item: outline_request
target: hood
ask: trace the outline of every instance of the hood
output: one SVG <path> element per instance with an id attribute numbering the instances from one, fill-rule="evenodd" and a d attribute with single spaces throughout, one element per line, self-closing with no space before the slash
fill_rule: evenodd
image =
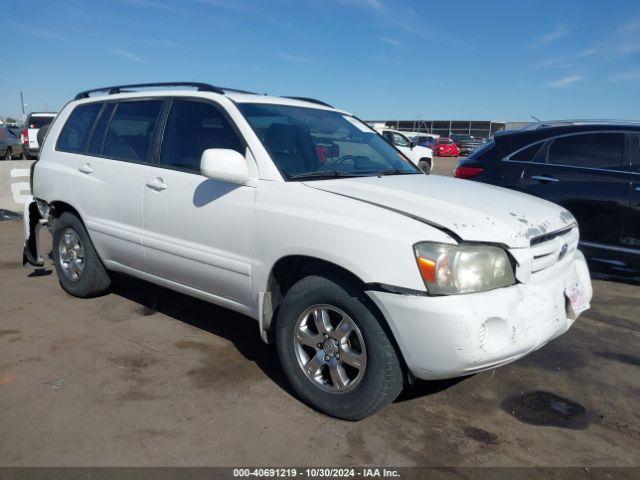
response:
<path id="1" fill-rule="evenodd" d="M 395 211 L 454 234 L 462 240 L 500 243 L 512 248 L 528 247 L 532 238 L 562 229 L 575 224 L 575 219 L 567 210 L 550 202 L 528 195 L 502 188 L 471 181 L 432 175 L 417 175 L 347 178 L 305 182 L 308 187 L 325 191 L 362 201 Z"/>
<path id="2" fill-rule="evenodd" d="M 430 148 L 416 145 L 412 148 L 408 147 L 401 147 L 400 149 L 412 162 L 416 166 L 418 166 L 420 160 L 424 158 L 428 158 L 432 159 L 433 155 L 433 152 Z"/>

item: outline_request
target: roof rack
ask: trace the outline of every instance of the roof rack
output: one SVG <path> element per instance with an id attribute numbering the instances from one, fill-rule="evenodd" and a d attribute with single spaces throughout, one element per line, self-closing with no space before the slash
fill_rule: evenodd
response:
<path id="1" fill-rule="evenodd" d="M 180 86 L 193 87 L 197 89 L 197 91 L 214 92 L 214 93 L 223 94 L 227 91 L 236 91 L 238 90 L 226 89 L 205 83 L 193 82 L 163 82 L 159 83 L 153 83 L 133 84 L 113 86 L 94 89 L 81 92 L 76 95 L 75 98 L 77 100 L 89 97 L 91 93 L 105 92 L 109 95 L 123 93 L 123 89 L 157 87 L 176 87 Z M 245 94 L 250 92 L 241 92 Z"/>
<path id="2" fill-rule="evenodd" d="M 333 106 L 323 101 L 308 97 L 290 96 L 286 96 L 282 98 L 285 98 L 297 100 L 304 101 L 321 105 L 326 106 L 330 108 L 334 108 Z"/>

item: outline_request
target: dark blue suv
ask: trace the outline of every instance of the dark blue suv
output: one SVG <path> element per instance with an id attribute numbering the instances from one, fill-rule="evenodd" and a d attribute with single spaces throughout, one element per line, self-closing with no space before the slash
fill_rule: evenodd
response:
<path id="1" fill-rule="evenodd" d="M 455 172 L 456 177 L 502 186 L 541 197 L 561 205 L 573 213 L 579 223 L 581 235 L 581 248 L 589 259 L 592 266 L 606 265 L 619 273 L 637 272 L 640 267 L 640 123 L 603 121 L 562 121 L 532 124 L 524 129 L 497 133 L 494 140 L 461 161 Z"/>

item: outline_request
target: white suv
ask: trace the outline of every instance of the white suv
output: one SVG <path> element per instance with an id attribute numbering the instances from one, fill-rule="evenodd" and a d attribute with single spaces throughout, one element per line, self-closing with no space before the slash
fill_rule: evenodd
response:
<path id="1" fill-rule="evenodd" d="M 512 362 L 566 332 L 591 299 L 592 291 L 584 256 L 577 250 L 578 228 L 572 214 L 555 204 L 512 191 L 458 179 L 423 175 L 406 157 L 355 116 L 315 100 L 267 96 L 188 83 L 197 90 L 130 91 L 140 86 L 110 87 L 106 96 L 84 91 L 64 107 L 52 125 L 33 173 L 33 199 L 25 204 L 25 263 L 43 265 L 37 246 L 37 226 L 47 224 L 53 235 L 53 258 L 62 287 L 71 295 L 90 298 L 109 289 L 111 271 L 123 272 L 248 315 L 257 320 L 257 328 L 264 341 L 275 341 L 285 374 L 298 394 L 315 408 L 339 418 L 361 419 L 393 401 L 403 388 L 403 379 L 436 379 L 466 375 Z"/>

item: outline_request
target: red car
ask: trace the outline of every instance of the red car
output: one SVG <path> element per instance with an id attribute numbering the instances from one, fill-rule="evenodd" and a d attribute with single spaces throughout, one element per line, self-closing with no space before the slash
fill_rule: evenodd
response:
<path id="1" fill-rule="evenodd" d="M 453 156 L 459 156 L 460 154 L 459 148 L 454 141 L 449 138 L 441 138 L 443 137 L 437 139 L 431 144 L 429 146 L 433 151 L 434 155 L 442 157 Z"/>

